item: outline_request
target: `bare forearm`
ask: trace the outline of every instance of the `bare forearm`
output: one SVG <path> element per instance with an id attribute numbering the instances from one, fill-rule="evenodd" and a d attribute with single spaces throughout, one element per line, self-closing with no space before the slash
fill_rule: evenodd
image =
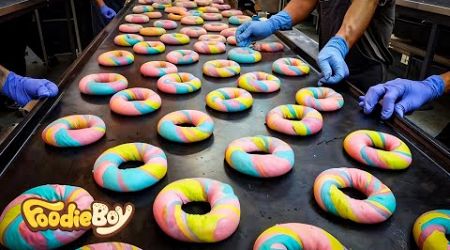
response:
<path id="1" fill-rule="evenodd" d="M 284 11 L 288 12 L 289 15 L 292 19 L 292 24 L 294 25 L 302 21 L 308 17 L 308 16 L 313 10 L 317 3 L 317 0 L 291 0 L 284 9 Z"/>
<path id="2" fill-rule="evenodd" d="M 0 66 L 0 93 L 3 88 L 4 84 L 9 73 L 9 70 L 8 70 L 1 65 Z"/>
<path id="3" fill-rule="evenodd" d="M 442 79 L 443 78 L 445 86 L 445 93 L 450 93 L 450 71 L 447 72 L 443 74 L 441 74 Z"/>
<path id="4" fill-rule="evenodd" d="M 98 6 L 100 7 L 106 4 L 104 2 L 103 0 L 94 0 L 97 5 Z"/>
<path id="5" fill-rule="evenodd" d="M 378 4 L 378 0 L 353 0 L 351 5 L 347 11 L 342 24 L 337 34 L 345 39 L 351 48 L 356 42 L 357 42 L 369 25 L 371 21 L 376 9 Z"/>

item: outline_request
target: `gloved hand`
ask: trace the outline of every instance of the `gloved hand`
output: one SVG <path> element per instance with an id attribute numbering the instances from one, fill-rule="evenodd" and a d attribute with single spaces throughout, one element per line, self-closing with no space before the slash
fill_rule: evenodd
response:
<path id="1" fill-rule="evenodd" d="M 368 90 L 365 96 L 360 96 L 360 101 L 359 105 L 364 111 L 367 114 L 371 113 L 380 99 L 382 99 L 382 107 L 381 118 L 386 119 L 390 118 L 394 112 L 401 117 L 403 117 L 405 113 L 411 112 L 419 108 L 426 103 L 439 97 L 444 93 L 445 86 L 444 81 L 440 75 L 433 75 L 422 81 L 412 81 L 410 80 L 397 78 L 397 79 L 373 86 Z"/>
<path id="2" fill-rule="evenodd" d="M 335 84 L 339 82 L 349 75 L 349 70 L 347 65 L 344 59 L 349 51 L 349 47 L 346 41 L 340 36 L 336 35 L 329 40 L 319 53 L 318 58 L 318 64 L 322 72 L 323 76 L 319 81 L 319 86 L 324 83 L 329 84 Z"/>
<path id="3" fill-rule="evenodd" d="M 292 19 L 286 11 L 282 11 L 272 16 L 266 21 L 253 21 L 242 24 L 236 31 L 236 39 L 238 46 L 245 47 L 249 46 L 253 41 L 264 39 L 280 29 L 290 29 L 292 26 Z"/>
<path id="4" fill-rule="evenodd" d="M 107 19 L 109 21 L 115 17 L 116 16 L 116 12 L 113 9 L 106 5 L 102 5 L 101 7 L 100 5 L 100 11 L 106 20 Z"/>
<path id="5" fill-rule="evenodd" d="M 27 77 L 23 77 L 16 74 L 10 71 L 3 86 L 2 91 L 5 95 L 17 102 L 20 106 L 24 106 L 33 99 L 43 98 L 56 96 L 58 92 L 58 87 L 53 83 L 47 80 L 43 79 L 35 79 Z"/>

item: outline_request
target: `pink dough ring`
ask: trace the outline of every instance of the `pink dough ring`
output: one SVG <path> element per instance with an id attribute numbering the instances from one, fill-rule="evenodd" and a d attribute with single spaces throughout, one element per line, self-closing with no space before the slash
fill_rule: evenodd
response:
<path id="1" fill-rule="evenodd" d="M 197 4 L 195 2 L 191 1 L 176 1 L 175 3 L 175 7 L 176 6 L 182 7 L 190 9 L 197 8 Z"/>
<path id="2" fill-rule="evenodd" d="M 220 34 L 221 35 L 227 38 L 227 37 L 234 36 L 235 36 L 235 35 L 237 28 L 233 27 L 234 28 L 228 28 L 221 31 Z"/>
<path id="3" fill-rule="evenodd" d="M 198 41 L 193 46 L 195 51 L 202 54 L 217 54 L 224 53 L 226 50 L 226 46 L 223 42 L 215 41 Z"/>
<path id="4" fill-rule="evenodd" d="M 148 23 L 149 21 L 149 17 L 145 15 L 141 14 L 130 14 L 126 16 L 125 17 L 125 21 L 129 22 L 130 23 L 135 23 L 139 24 Z"/>
<path id="5" fill-rule="evenodd" d="M 215 7 L 220 11 L 227 10 L 229 10 L 231 9 L 231 6 L 228 4 L 217 4 L 215 3 L 210 6 Z"/>
<path id="6" fill-rule="evenodd" d="M 165 45 L 162 43 L 158 41 L 144 41 L 138 43 L 133 46 L 133 51 L 138 54 L 149 55 L 159 54 L 164 52 L 165 50 Z"/>
<path id="7" fill-rule="evenodd" d="M 326 231 L 318 227 L 312 225 L 296 223 L 289 223 L 285 224 L 279 224 L 265 230 L 257 239 L 252 250 L 279 249 L 302 249 L 309 250 L 307 249 L 320 250 L 346 250 L 347 248 L 340 243 L 337 239 Z"/>
<path id="8" fill-rule="evenodd" d="M 199 59 L 199 55 L 197 52 L 190 50 L 176 50 L 169 52 L 166 57 L 167 61 L 174 64 L 179 65 L 191 64 L 197 62 Z"/>
<path id="9" fill-rule="evenodd" d="M 160 77 L 166 74 L 172 73 L 176 73 L 178 71 L 176 66 L 173 64 L 168 62 L 162 61 L 151 61 L 146 63 L 145 63 L 141 66 L 140 71 L 144 76 L 153 77 Z"/>
<path id="10" fill-rule="evenodd" d="M 191 178 L 178 180 L 167 185 L 157 196 L 153 205 L 153 213 L 157 223 L 164 232 L 174 239 L 187 242 L 217 242 L 225 239 L 232 235 L 237 229 L 240 219 L 240 203 L 231 186 L 227 184 L 211 179 L 203 178 Z M 191 202 L 199 201 L 208 202 L 211 206 L 211 210 L 206 214 L 201 215 L 197 214 L 188 214 L 182 210 L 182 205 Z"/>
<path id="11" fill-rule="evenodd" d="M 98 63 L 103 66 L 123 66 L 131 64 L 134 62 L 134 58 L 133 54 L 127 51 L 123 50 L 115 50 L 113 51 L 109 51 L 102 54 L 98 57 Z"/>
<path id="12" fill-rule="evenodd" d="M 330 88 L 322 87 L 306 87 L 308 88 L 303 88 L 296 92 L 296 97 L 295 97 L 298 104 L 310 107 L 315 109 L 319 111 L 334 111 L 340 109 L 344 104 L 344 100 L 341 94 L 337 93 L 337 92 Z"/>
<path id="13" fill-rule="evenodd" d="M 0 241 L 6 248 L 13 249 L 53 249 L 61 247 L 70 243 L 81 237 L 87 230 L 65 231 L 59 229 L 55 230 L 51 229 L 33 232 L 25 222 L 25 216 L 22 212 L 22 207 L 25 200 L 33 198 L 44 200 L 50 202 L 63 202 L 67 208 L 68 203 L 75 203 L 78 210 L 89 210 L 94 200 L 92 196 L 84 189 L 79 187 L 66 185 L 52 185 L 48 184 L 46 185 L 38 186 L 30 189 L 18 196 L 7 205 L 0 217 Z M 37 205 L 34 209 L 39 209 Z M 50 212 L 50 218 L 53 218 Z"/>
<path id="14" fill-rule="evenodd" d="M 205 35 L 200 36 L 198 40 L 201 41 L 218 41 L 224 43 L 226 42 L 226 38 L 224 36 L 218 35 L 205 34 Z"/>
<path id="15" fill-rule="evenodd" d="M 230 36 L 228 37 L 227 38 L 227 44 L 235 46 L 237 45 L 236 37 L 234 36 Z"/>
<path id="16" fill-rule="evenodd" d="M 180 33 L 182 33 L 190 37 L 191 38 L 197 38 L 203 35 L 206 35 L 207 33 L 207 32 L 204 28 L 200 27 L 185 27 L 180 30 Z"/>
<path id="17" fill-rule="evenodd" d="M 189 73 L 172 73 L 161 77 L 157 82 L 157 86 L 160 91 L 171 94 L 184 94 L 194 92 L 201 88 L 201 83 L 200 79 L 196 77 Z"/>
<path id="18" fill-rule="evenodd" d="M 209 21 L 218 21 L 222 20 L 223 17 L 222 16 L 220 13 L 205 13 L 201 14 L 201 16 L 204 20 Z"/>
<path id="19" fill-rule="evenodd" d="M 141 14 L 145 15 L 151 19 L 157 19 L 162 17 L 162 13 L 157 11 L 154 11 L 150 12 L 146 12 Z"/>
<path id="20" fill-rule="evenodd" d="M 366 165 L 384 169 L 399 170 L 408 168 L 412 161 L 412 156 L 409 147 L 400 139 L 392 135 L 376 131 L 366 130 L 356 130 L 345 137 L 343 145 L 346 152 L 354 159 Z"/>
<path id="21" fill-rule="evenodd" d="M 42 132 L 41 136 L 45 143 L 57 147 L 78 147 L 91 144 L 99 140 L 105 135 L 106 127 L 105 123 L 100 117 L 92 115 L 70 115 L 56 120 L 49 124 Z"/>
<path id="22" fill-rule="evenodd" d="M 228 28 L 229 26 L 227 24 L 218 22 L 211 22 L 204 24 L 203 27 L 204 28 L 208 31 L 215 32 L 219 32 L 223 30 Z"/>
<path id="23" fill-rule="evenodd" d="M 136 24 L 126 23 L 128 24 L 121 24 L 119 27 L 119 31 L 125 33 L 139 33 L 139 32 L 143 27 L 142 25 Z"/>
<path id="24" fill-rule="evenodd" d="M 168 33 L 170 34 L 165 34 L 160 37 L 160 40 L 164 43 L 170 45 L 184 45 L 189 43 L 190 41 L 189 35 L 188 37 L 187 35 L 180 33 Z"/>
<path id="25" fill-rule="evenodd" d="M 158 20 L 153 23 L 154 28 L 155 27 L 158 27 L 163 28 L 167 30 L 176 29 L 178 25 L 177 24 L 175 21 L 169 20 Z"/>
<path id="26" fill-rule="evenodd" d="M 306 136 L 311 135 L 317 133 L 322 129 L 323 123 L 323 119 L 321 114 L 316 110 L 306 106 L 289 104 L 287 105 L 281 105 L 271 110 L 266 116 L 266 125 L 271 129 L 284 134 L 293 135 Z"/>
<path id="27" fill-rule="evenodd" d="M 143 41 L 144 39 L 142 36 L 134 34 L 121 34 L 123 35 L 119 35 L 114 38 L 114 43 L 117 45 L 121 46 L 125 46 L 129 47 L 133 46 L 137 43 Z"/>
<path id="28" fill-rule="evenodd" d="M 130 116 L 138 116 L 147 114 L 155 111 L 160 108 L 161 104 L 161 99 L 158 94 L 153 91 L 149 89 L 143 88 L 130 88 L 121 91 L 112 96 L 110 100 L 110 106 L 111 110 L 118 114 Z"/>
<path id="29" fill-rule="evenodd" d="M 278 42 L 265 42 L 267 43 L 261 42 L 259 42 L 253 45 L 253 49 L 262 52 L 279 52 L 284 50 L 284 46 L 282 43 Z"/>
<path id="30" fill-rule="evenodd" d="M 310 70 L 310 67 L 305 63 L 301 60 L 296 58 L 281 58 L 277 60 L 272 64 L 272 70 L 276 73 L 289 76 L 299 76 L 307 74 L 309 74 Z"/>
<path id="31" fill-rule="evenodd" d="M 207 6 L 211 5 L 212 1 L 210 0 L 196 0 L 194 1 L 198 4 L 197 5 L 201 7 L 202 6 Z"/>
<path id="32" fill-rule="evenodd" d="M 238 86 L 251 92 L 268 93 L 274 92 L 280 90 L 281 81 L 277 77 L 267 73 L 263 72 L 251 72 L 243 75 L 239 77 L 238 82 Z"/>
<path id="33" fill-rule="evenodd" d="M 122 75 L 115 73 L 99 73 L 97 74 L 91 74 L 84 77 L 80 80 L 79 84 L 79 88 L 82 93 L 92 95 L 110 95 L 124 89 L 128 87 L 128 82 L 126 78 Z"/>
<path id="34" fill-rule="evenodd" d="M 348 219 L 357 223 L 368 224 L 373 224 L 382 222 L 386 220 L 393 214 L 396 209 L 396 200 L 391 190 L 375 177 L 366 171 L 354 168 L 332 168 L 324 171 L 315 179 L 314 186 L 314 196 L 317 203 L 323 210 L 345 219 Z M 362 200 L 352 198 L 348 196 L 340 190 L 342 188 L 352 188 L 356 189 L 368 197 Z"/>
<path id="35" fill-rule="evenodd" d="M 186 25 L 202 25 L 204 22 L 203 18 L 202 18 L 198 16 L 186 16 L 181 19 L 181 24 Z"/>

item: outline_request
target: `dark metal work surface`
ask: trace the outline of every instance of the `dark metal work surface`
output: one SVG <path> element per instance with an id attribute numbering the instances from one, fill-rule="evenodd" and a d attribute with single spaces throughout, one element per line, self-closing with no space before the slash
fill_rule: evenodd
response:
<path id="1" fill-rule="evenodd" d="M 201 78 L 203 84 L 200 91 L 187 95 L 171 95 L 160 93 L 163 101 L 161 109 L 151 114 L 140 117 L 124 117 L 111 112 L 108 105 L 109 98 L 81 95 L 78 88 L 78 81 L 87 74 L 102 72 L 117 72 L 127 77 L 131 87 L 147 87 L 156 91 L 156 79 L 142 77 L 139 72 L 140 64 L 150 60 L 163 60 L 167 52 L 176 49 L 191 48 L 196 39 L 187 46 L 168 46 L 165 54 L 157 56 L 136 56 L 136 62 L 129 66 L 113 68 L 100 67 L 95 60 L 103 52 L 118 48 L 111 43 L 116 31 L 107 36 L 97 50 L 93 47 L 84 52 L 84 57 L 92 56 L 79 72 L 76 66 L 67 74 L 69 81 L 60 100 L 36 130 L 14 160 L 0 178 L 1 193 L 0 210 L 19 194 L 32 187 L 49 183 L 75 185 L 87 189 L 95 199 L 115 203 L 133 202 L 137 210 L 130 224 L 118 235 L 105 239 L 95 238 L 92 232 L 88 232 L 81 238 L 66 248 L 72 249 L 88 243 L 107 241 L 121 241 L 131 243 L 144 249 L 251 249 L 256 238 L 265 229 L 277 223 L 295 222 L 312 224 L 323 228 L 335 236 L 346 246 L 353 249 L 408 249 L 416 247 L 411 234 L 413 222 L 421 213 L 433 209 L 450 207 L 450 176 L 406 139 L 373 117 L 363 115 L 358 108 L 357 102 L 346 88 L 338 89 L 343 95 L 346 103 L 341 111 L 323 114 L 325 126 L 319 134 L 308 137 L 287 136 L 268 130 L 264 123 L 265 114 L 277 105 L 295 102 L 294 97 L 296 90 L 302 87 L 315 85 L 318 79 L 317 71 L 305 77 L 281 77 L 282 89 L 276 93 L 263 95 L 253 94 L 255 101 L 251 109 L 242 113 L 226 114 L 213 111 L 205 106 L 204 98 L 207 93 L 217 88 L 236 85 L 236 78 L 218 79 L 203 76 L 201 70 L 203 63 L 209 60 L 226 57 L 226 55 L 202 55 L 199 62 L 193 65 L 178 67 L 180 72 L 190 72 Z M 216 244 L 194 244 L 178 242 L 163 233 L 155 222 L 152 212 L 153 199 L 163 187 L 174 180 L 191 177 L 207 177 L 228 183 L 232 186 L 241 203 L 241 221 L 238 229 L 230 238 Z M 360 225 L 343 220 L 322 211 L 315 203 L 312 191 L 314 179 L 322 171 L 334 167 L 356 167 L 369 171 L 391 188 L 397 200 L 397 212 L 387 221 L 377 225 Z M 135 193 L 114 193 L 101 188 L 94 182 L 91 171 L 95 160 L 104 151 L 111 147 L 128 142 L 146 142 L 162 148 L 168 156 L 168 173 L 159 183 L 143 191 Z M 258 179 L 245 176 L 233 170 L 224 163 L 224 150 L 233 139 L 260 134 L 270 135 L 280 138 L 292 146 L 296 155 L 295 168 L 285 176 L 271 179 Z M 342 147 L 342 140 L 346 134 L 357 129 L 373 129 L 401 136 L 411 148 L 414 160 L 410 168 L 404 171 L 383 171 L 361 165 L 346 156 Z M 45 145 L 40 136 L 45 126 L 57 118 L 73 114 L 92 114 L 100 116 L 107 125 L 106 136 L 94 144 L 80 148 L 62 149 Z M 215 125 L 214 135 L 206 141 L 186 145 L 169 142 L 157 135 L 156 124 L 161 117 L 170 112 L 182 109 L 196 109 L 207 113 L 214 119 Z M 242 65 L 242 73 L 258 70 L 271 72 L 272 61 L 284 56 L 294 56 L 293 52 L 287 49 L 284 53 L 263 54 L 263 61 L 253 65 Z M 83 66 L 84 58 L 78 62 Z"/>
<path id="2" fill-rule="evenodd" d="M 450 16 L 450 2 L 447 0 L 396 0 L 396 5 L 411 8 L 428 12 L 436 14 L 447 15 L 445 16 Z"/>
<path id="3" fill-rule="evenodd" d="M 47 2 L 49 1 L 47 0 L 1 0 L 0 3 L 0 22 L 14 17 L 33 10 L 41 6 Z"/>

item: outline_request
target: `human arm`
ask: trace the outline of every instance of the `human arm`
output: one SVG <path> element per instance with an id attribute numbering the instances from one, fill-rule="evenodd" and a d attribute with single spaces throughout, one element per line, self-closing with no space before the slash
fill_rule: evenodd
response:
<path id="1" fill-rule="evenodd" d="M 8 70 L 0 65 L 0 89 L 2 93 L 18 103 L 20 106 L 24 106 L 33 99 L 37 99 L 56 96 L 58 92 L 58 87 L 54 83 L 49 81 L 45 79 L 35 79 L 27 77 L 23 77 L 18 75 L 13 72 Z"/>
<path id="2" fill-rule="evenodd" d="M 345 15 L 344 19 L 340 28 L 334 37 L 332 37 L 320 52 L 318 56 L 318 63 L 323 75 L 319 82 L 320 86 L 322 83 L 331 84 L 335 84 L 339 82 L 349 75 L 349 69 L 344 59 L 353 45 L 360 39 L 364 32 L 368 27 L 373 17 L 379 2 L 379 0 L 353 0 Z"/>
<path id="3" fill-rule="evenodd" d="M 394 112 L 401 117 L 403 117 L 405 113 L 411 112 L 419 108 L 426 103 L 435 99 L 444 94 L 450 92 L 450 71 L 440 75 L 433 75 L 422 81 L 413 81 L 399 78 L 382 84 L 375 85 L 368 90 L 365 96 L 361 96 L 359 105 L 364 111 L 367 114 L 371 113 L 375 107 L 377 103 L 381 100 L 382 109 L 381 114 L 381 119 L 387 119 L 391 117 Z"/>
<path id="4" fill-rule="evenodd" d="M 294 25 L 305 19 L 311 12 L 317 4 L 317 0 L 293 0 L 288 3 L 284 10 L 271 17 L 266 21 L 253 21 L 242 24 L 236 31 L 236 38 L 239 46 L 248 46 L 254 41 L 263 39 L 268 36 L 281 29 L 290 29 Z"/>

